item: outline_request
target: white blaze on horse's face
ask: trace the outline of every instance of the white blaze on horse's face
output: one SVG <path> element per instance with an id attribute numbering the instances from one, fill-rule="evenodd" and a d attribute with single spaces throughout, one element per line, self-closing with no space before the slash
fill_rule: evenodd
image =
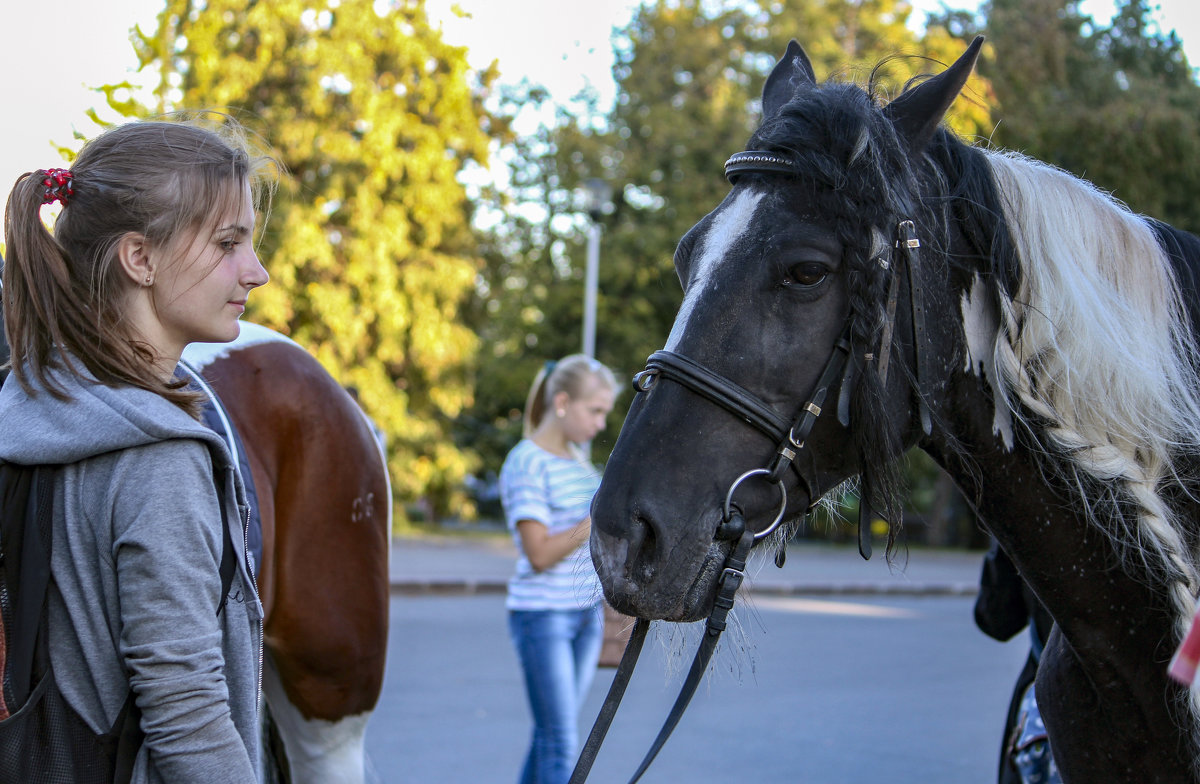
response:
<path id="1" fill-rule="evenodd" d="M 686 293 L 665 346 L 667 351 L 677 351 L 679 342 L 687 330 L 690 319 L 717 266 L 739 239 L 748 232 L 755 212 L 765 192 L 759 190 L 741 192 L 716 215 L 702 241 L 691 271 Z"/>
<path id="2" fill-rule="evenodd" d="M 993 301 L 988 295 L 987 288 L 980 276 L 976 274 L 970 291 L 962 294 L 961 306 L 963 327 L 967 344 L 967 358 L 965 371 L 972 372 L 989 383 L 991 387 L 994 407 L 993 422 L 993 433 L 1000 437 L 1006 450 L 1011 451 L 1013 447 L 1013 428 L 1011 411 L 1006 404 L 995 360 L 995 344 L 999 334 L 999 318 Z"/>

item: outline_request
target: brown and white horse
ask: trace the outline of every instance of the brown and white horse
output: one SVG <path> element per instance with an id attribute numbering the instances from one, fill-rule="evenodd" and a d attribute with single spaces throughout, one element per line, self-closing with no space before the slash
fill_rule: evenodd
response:
<path id="1" fill-rule="evenodd" d="M 183 357 L 217 393 L 244 446 L 262 520 L 262 561 L 258 568 L 258 586 L 266 613 L 263 694 L 286 753 L 284 779 L 299 784 L 359 784 L 365 780 L 364 730 L 381 690 L 386 654 L 388 613 L 391 494 L 384 455 L 362 410 L 311 354 L 291 340 L 264 327 L 244 322 L 239 340 L 229 344 L 193 344 Z"/>

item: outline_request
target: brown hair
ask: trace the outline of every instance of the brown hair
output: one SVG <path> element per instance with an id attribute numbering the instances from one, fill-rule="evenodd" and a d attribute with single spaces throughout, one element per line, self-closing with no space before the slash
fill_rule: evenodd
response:
<path id="1" fill-rule="evenodd" d="M 119 240 L 130 233 L 143 234 L 149 245 L 166 251 L 186 247 L 208 220 L 216 220 L 243 199 L 243 186 L 249 182 L 255 206 L 270 205 L 276 166 L 268 156 L 253 154 L 242 126 L 228 116 L 208 114 L 162 121 L 135 122 L 110 128 L 84 146 L 71 168 L 73 190 L 50 232 L 39 217 L 44 195 L 43 169 L 19 177 L 8 198 L 4 219 L 8 255 L 3 268 L 3 308 L 13 374 L 25 390 L 33 395 L 30 376 L 57 398 L 65 394 L 47 373 L 58 366 L 79 377 L 78 360 L 103 385 L 134 385 L 157 393 L 192 411 L 196 396 L 155 370 L 155 351 L 132 334 L 121 308 L 126 287 L 117 259 Z"/>
<path id="2" fill-rule="evenodd" d="M 528 438 L 541 423 L 555 395 L 565 391 L 570 399 L 575 400 L 586 391 L 588 380 L 594 378 L 605 384 L 615 393 L 620 389 L 612 371 L 600 362 L 583 354 L 568 355 L 557 362 L 549 362 L 538 372 L 528 394 L 525 408 L 523 434 Z"/>

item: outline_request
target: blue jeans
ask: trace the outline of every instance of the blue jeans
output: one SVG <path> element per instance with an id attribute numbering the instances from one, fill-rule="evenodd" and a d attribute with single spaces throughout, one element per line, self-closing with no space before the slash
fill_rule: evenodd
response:
<path id="1" fill-rule="evenodd" d="M 586 610 L 570 611 L 509 611 L 509 631 L 522 666 L 534 726 L 531 743 L 518 784 L 566 784 L 575 766 L 578 740 L 578 715 L 595 675 L 603 634 L 603 614 L 600 605 Z"/>

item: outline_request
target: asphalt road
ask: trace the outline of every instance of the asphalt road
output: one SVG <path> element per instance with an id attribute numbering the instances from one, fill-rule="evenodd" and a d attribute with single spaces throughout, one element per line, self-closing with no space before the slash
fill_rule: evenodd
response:
<path id="1" fill-rule="evenodd" d="M 681 722 L 643 782 L 754 782 L 762 784 L 984 784 L 995 781 L 996 757 L 1011 688 L 1028 648 L 1025 634 L 1003 645 L 984 636 L 972 623 L 970 596 L 864 597 L 752 596 L 739 602 L 740 627 L 726 633 L 706 679 Z M 455 596 L 396 596 L 392 599 L 389 661 L 382 698 L 367 731 L 370 774 L 378 784 L 510 784 L 516 781 L 531 727 L 515 656 L 508 640 L 502 594 Z M 626 782 L 669 710 L 693 653 L 698 627 L 652 629 L 638 668 L 588 782 Z M 601 669 L 580 722 L 586 737 L 614 671 Z"/>

